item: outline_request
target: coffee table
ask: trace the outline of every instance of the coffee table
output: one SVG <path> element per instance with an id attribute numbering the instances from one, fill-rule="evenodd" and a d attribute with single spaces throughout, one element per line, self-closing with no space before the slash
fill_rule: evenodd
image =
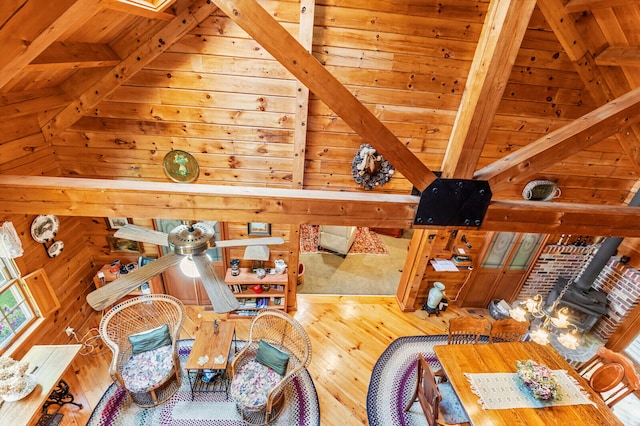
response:
<path id="1" fill-rule="evenodd" d="M 190 354 L 185 367 L 189 381 L 193 400 L 195 392 L 224 392 L 228 399 L 229 381 L 227 371 L 229 356 L 231 352 L 231 346 L 235 341 L 235 323 L 231 321 L 225 321 L 217 320 L 218 334 L 214 334 L 214 321 L 203 321 L 198 331 Z M 200 363 L 201 357 L 208 357 L 204 363 Z M 221 357 L 218 361 L 216 357 Z"/>

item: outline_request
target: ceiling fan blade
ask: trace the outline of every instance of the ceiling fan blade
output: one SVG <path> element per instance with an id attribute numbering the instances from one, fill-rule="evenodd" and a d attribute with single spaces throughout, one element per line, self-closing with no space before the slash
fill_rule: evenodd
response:
<path id="1" fill-rule="evenodd" d="M 238 301 L 229 287 L 217 274 L 213 265 L 204 254 L 191 255 L 198 271 L 205 290 L 213 306 L 213 310 L 217 313 L 225 313 L 239 309 L 240 306 Z"/>
<path id="2" fill-rule="evenodd" d="M 103 310 L 110 306 L 142 284 L 146 282 L 166 269 L 176 265 L 184 258 L 172 252 L 150 263 L 127 274 L 121 275 L 121 277 L 95 290 L 87 295 L 87 301 L 94 310 L 99 311 Z"/>
<path id="3" fill-rule="evenodd" d="M 168 234 L 132 224 L 127 224 L 120 228 L 115 232 L 114 236 L 135 241 L 164 246 L 168 246 Z"/>
<path id="4" fill-rule="evenodd" d="M 276 245 L 283 244 L 284 240 L 280 237 L 266 237 L 264 238 L 254 238 L 244 239 L 226 240 L 216 241 L 215 244 L 218 247 L 247 246 L 252 245 Z"/>

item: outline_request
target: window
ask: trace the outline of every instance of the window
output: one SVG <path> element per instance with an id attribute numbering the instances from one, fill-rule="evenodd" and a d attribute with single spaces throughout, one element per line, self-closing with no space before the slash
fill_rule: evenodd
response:
<path id="1" fill-rule="evenodd" d="M 19 336 L 35 318 L 34 312 L 21 291 L 19 283 L 19 272 L 12 259 L 0 258 L 0 349 L 5 348 Z"/>

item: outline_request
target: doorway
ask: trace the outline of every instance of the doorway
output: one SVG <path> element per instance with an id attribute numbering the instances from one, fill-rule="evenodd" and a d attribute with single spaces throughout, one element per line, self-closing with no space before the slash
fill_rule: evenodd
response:
<path id="1" fill-rule="evenodd" d="M 304 282 L 298 286 L 297 293 L 303 294 L 360 295 L 395 295 L 402 272 L 413 230 L 404 230 L 400 233 L 393 234 L 398 237 L 372 231 L 367 227 L 366 232 L 375 234 L 375 238 L 383 244 L 387 254 L 371 253 L 348 253 L 345 257 L 329 252 L 301 252 L 299 256 L 299 262 L 304 264 Z"/>

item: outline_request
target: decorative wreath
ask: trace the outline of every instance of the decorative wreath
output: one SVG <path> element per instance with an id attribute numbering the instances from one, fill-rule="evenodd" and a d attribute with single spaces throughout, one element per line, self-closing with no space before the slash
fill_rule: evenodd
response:
<path id="1" fill-rule="evenodd" d="M 352 164 L 352 172 L 354 180 L 366 190 L 370 190 L 376 187 L 385 185 L 392 177 L 396 169 L 369 144 L 362 144 L 354 157 Z"/>

